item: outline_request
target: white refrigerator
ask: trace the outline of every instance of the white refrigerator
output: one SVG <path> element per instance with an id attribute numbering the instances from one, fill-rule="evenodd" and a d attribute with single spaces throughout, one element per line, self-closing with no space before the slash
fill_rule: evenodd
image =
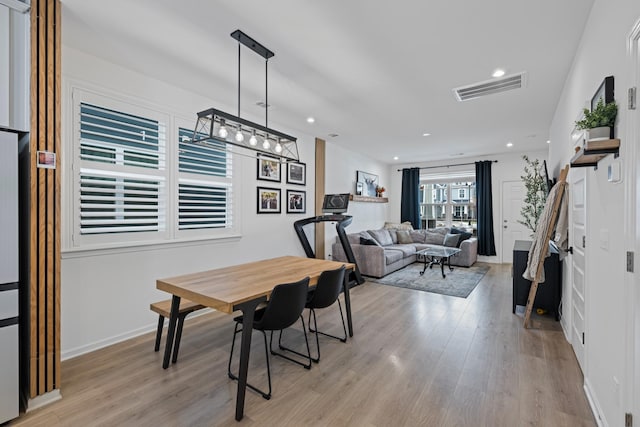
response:
<path id="1" fill-rule="evenodd" d="M 19 318 L 18 227 L 18 134 L 0 131 L 0 424 L 17 417 L 19 412 Z"/>

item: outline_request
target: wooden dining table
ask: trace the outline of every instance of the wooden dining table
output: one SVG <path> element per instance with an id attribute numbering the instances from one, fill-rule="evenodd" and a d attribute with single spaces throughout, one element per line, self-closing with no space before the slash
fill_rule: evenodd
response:
<path id="1" fill-rule="evenodd" d="M 278 284 L 296 282 L 308 276 L 310 280 L 309 287 L 313 288 L 322 272 L 339 268 L 344 264 L 348 271 L 356 269 L 354 264 L 325 260 L 292 256 L 284 256 L 265 260 L 156 280 L 156 287 L 173 295 L 167 336 L 163 361 L 163 368 L 168 368 L 173 346 L 181 298 L 185 298 L 195 303 L 229 314 L 239 310 L 243 315 L 243 321 L 236 407 L 236 420 L 241 420 L 243 416 L 254 315 L 255 310 L 260 303 L 268 300 L 273 289 Z M 353 330 L 348 278 L 349 274 L 345 274 L 345 280 L 343 288 L 347 317 L 349 335 L 353 337 Z"/>

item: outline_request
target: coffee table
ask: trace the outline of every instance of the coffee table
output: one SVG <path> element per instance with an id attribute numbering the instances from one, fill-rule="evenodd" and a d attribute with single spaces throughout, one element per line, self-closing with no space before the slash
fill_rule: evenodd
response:
<path id="1" fill-rule="evenodd" d="M 450 257 L 455 255 L 461 251 L 461 249 L 453 247 L 437 246 L 433 246 L 422 250 L 416 251 L 417 258 L 424 263 L 424 267 L 420 274 L 422 276 L 428 267 L 430 268 L 435 264 L 440 265 L 443 278 L 445 278 L 444 266 L 445 262 L 451 271 L 453 269 L 450 264 Z"/>

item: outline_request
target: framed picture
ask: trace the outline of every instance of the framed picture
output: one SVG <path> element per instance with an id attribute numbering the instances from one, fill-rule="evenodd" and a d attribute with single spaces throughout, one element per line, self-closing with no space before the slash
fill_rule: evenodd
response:
<path id="1" fill-rule="evenodd" d="M 606 104 L 614 101 L 614 76 L 607 76 L 604 80 L 595 93 L 591 100 L 591 112 L 595 109 L 599 101 L 602 99 L 604 104 Z"/>
<path id="2" fill-rule="evenodd" d="M 359 188 L 358 183 L 362 183 L 362 188 L 361 195 L 363 196 L 376 197 L 376 187 L 378 184 L 378 176 L 373 174 L 368 173 L 361 171 L 357 171 L 356 188 L 356 193 Z"/>
<path id="3" fill-rule="evenodd" d="M 52 152 L 48 151 L 37 151 L 37 167 L 39 168 L 56 169 L 56 154 Z"/>
<path id="4" fill-rule="evenodd" d="M 304 163 L 291 162 L 287 164 L 287 184 L 293 184 L 306 185 L 306 164 Z"/>
<path id="5" fill-rule="evenodd" d="M 280 167 L 280 163 L 278 159 L 270 156 L 260 155 L 257 160 L 257 180 L 263 180 L 277 182 L 281 182 Z"/>
<path id="6" fill-rule="evenodd" d="M 287 213 L 306 213 L 306 191 L 291 190 L 287 190 Z"/>
<path id="7" fill-rule="evenodd" d="M 606 104 L 614 101 L 614 76 L 607 76 L 603 81 L 592 98 L 591 101 L 591 111 L 595 111 L 594 110 L 601 99 L 605 105 Z M 614 137 L 614 129 L 612 126 L 610 129 L 610 138 L 613 139 Z"/>
<path id="8" fill-rule="evenodd" d="M 275 188 L 257 187 L 257 213 L 281 213 L 281 190 Z"/>

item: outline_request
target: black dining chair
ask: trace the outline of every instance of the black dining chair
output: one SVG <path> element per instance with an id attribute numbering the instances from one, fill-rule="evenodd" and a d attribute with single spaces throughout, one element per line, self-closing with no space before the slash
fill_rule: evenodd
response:
<path id="1" fill-rule="evenodd" d="M 262 332 L 264 339 L 269 391 L 267 393 L 247 383 L 247 387 L 261 394 L 264 399 L 270 399 L 272 391 L 270 369 L 269 353 L 284 358 L 300 365 L 307 369 L 311 368 L 311 357 L 305 324 L 302 314 L 307 300 L 309 276 L 298 282 L 278 285 L 274 288 L 266 307 L 256 310 L 253 324 L 253 328 Z M 273 331 L 280 331 L 279 343 L 282 341 L 282 331 L 296 323 L 299 318 L 302 323 L 304 336 L 307 350 L 307 354 L 293 352 L 307 359 L 308 364 L 274 351 L 272 347 L 273 339 Z M 238 380 L 237 376 L 231 372 L 231 367 L 236 335 L 242 331 L 243 316 L 239 316 L 233 319 L 236 321 L 228 367 L 228 376 L 233 380 Z M 271 331 L 269 345 L 267 345 L 266 331 Z"/>
<path id="2" fill-rule="evenodd" d="M 315 334 L 316 340 L 317 358 L 311 358 L 313 362 L 319 363 L 320 357 L 319 334 L 336 339 L 344 343 L 347 339 L 347 335 L 345 323 L 339 296 L 343 288 L 343 284 L 345 276 L 345 267 L 344 265 L 338 269 L 321 272 L 315 289 L 309 291 L 305 308 L 310 309 L 308 323 L 310 332 Z M 344 335 L 343 337 L 335 336 L 324 332 L 318 331 L 317 324 L 316 314 L 315 310 L 329 307 L 335 303 L 337 300 L 341 318 Z M 280 345 L 280 349 L 296 352 L 284 347 Z M 313 314 L 313 329 L 311 320 Z M 302 354 L 296 353 L 302 356 Z"/>

